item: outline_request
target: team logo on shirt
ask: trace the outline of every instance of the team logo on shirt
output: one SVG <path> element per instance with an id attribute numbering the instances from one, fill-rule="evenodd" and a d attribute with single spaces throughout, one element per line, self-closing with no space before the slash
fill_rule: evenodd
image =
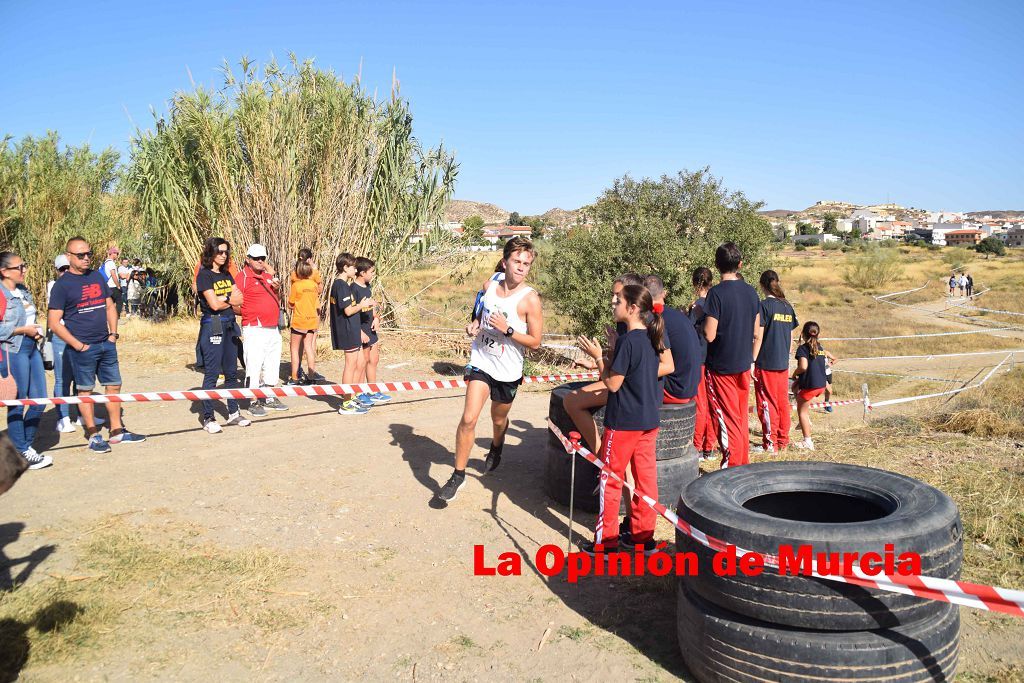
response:
<path id="1" fill-rule="evenodd" d="M 773 322 L 779 322 L 792 323 L 794 317 L 790 314 L 776 313 L 773 316 Z"/>

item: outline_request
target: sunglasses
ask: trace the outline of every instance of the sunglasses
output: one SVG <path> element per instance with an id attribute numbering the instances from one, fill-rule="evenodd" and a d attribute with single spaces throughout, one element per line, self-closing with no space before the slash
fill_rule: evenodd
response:
<path id="1" fill-rule="evenodd" d="M 230 249 L 225 248 L 223 249 L 218 249 L 216 253 L 218 254 L 222 254 L 227 255 L 230 251 Z"/>
<path id="2" fill-rule="evenodd" d="M 76 253 L 74 252 L 68 252 L 68 255 L 73 256 L 80 259 L 86 259 L 90 258 L 94 255 L 94 251 L 87 251 L 85 252 Z"/>
<path id="3" fill-rule="evenodd" d="M 17 270 L 23 272 L 27 271 L 28 265 L 24 263 L 14 266 L 10 266 L 3 269 L 4 270 Z"/>
<path id="4" fill-rule="evenodd" d="M 268 258 L 265 256 L 261 256 L 257 257 L 253 256 L 248 257 L 255 261 L 265 262 Z"/>

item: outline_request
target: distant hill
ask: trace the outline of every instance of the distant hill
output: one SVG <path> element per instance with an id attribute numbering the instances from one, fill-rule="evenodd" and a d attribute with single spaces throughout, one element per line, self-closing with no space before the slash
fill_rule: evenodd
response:
<path id="1" fill-rule="evenodd" d="M 776 210 L 758 211 L 760 215 L 772 218 L 786 218 L 792 215 L 799 213 L 799 211 L 795 210 L 778 209 Z"/>
<path id="2" fill-rule="evenodd" d="M 461 222 L 470 216 L 477 215 L 481 216 L 486 224 L 490 225 L 507 223 L 510 212 L 494 204 L 464 200 L 451 200 L 445 215 L 446 220 L 452 222 Z"/>
<path id="3" fill-rule="evenodd" d="M 566 210 L 559 208 L 553 208 L 541 215 L 541 217 L 544 221 L 545 225 L 563 228 L 576 224 L 579 218 L 580 210 Z"/>
<path id="4" fill-rule="evenodd" d="M 983 216 L 990 216 L 994 219 L 1002 220 L 1009 219 L 1017 219 L 1024 218 L 1024 211 L 1020 210 L 991 210 L 987 211 L 982 211 L 970 212 L 966 214 L 968 217 L 975 218 L 979 218 Z"/>

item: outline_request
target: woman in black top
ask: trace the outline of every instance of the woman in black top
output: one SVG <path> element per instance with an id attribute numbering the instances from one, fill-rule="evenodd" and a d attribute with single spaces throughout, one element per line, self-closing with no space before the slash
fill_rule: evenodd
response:
<path id="1" fill-rule="evenodd" d="M 760 276 L 760 286 L 766 297 L 760 302 L 759 327 L 755 329 L 754 349 L 755 361 L 754 377 L 756 411 L 762 427 L 762 445 L 759 452 L 770 453 L 780 452 L 788 446 L 790 429 L 790 405 L 788 395 L 789 355 L 793 342 L 793 331 L 798 325 L 797 316 L 791 304 L 787 301 L 777 273 L 773 270 L 766 270 Z"/>
<path id="2" fill-rule="evenodd" d="M 696 412 L 693 444 L 700 453 L 702 461 L 713 458 L 717 447 L 716 434 L 707 388 L 704 364 L 707 352 L 707 341 L 703 333 L 703 326 L 706 315 L 704 307 L 707 294 L 712 285 L 713 279 L 711 270 L 706 267 L 698 267 L 693 271 L 692 278 L 695 300 L 688 310 L 688 317 L 694 323 L 700 345 L 700 380 L 696 397 Z"/>
<path id="3" fill-rule="evenodd" d="M 224 388 L 237 388 L 237 351 L 235 341 L 238 335 L 235 319 L 235 309 L 242 303 L 231 298 L 234 281 L 228 270 L 230 244 L 221 237 L 211 237 L 206 240 L 201 258 L 201 267 L 196 278 L 196 288 L 201 313 L 200 348 L 204 370 L 203 389 L 215 389 L 219 374 L 225 375 Z M 202 400 L 202 421 L 204 430 L 212 434 L 221 432 L 222 428 L 215 420 L 212 400 Z M 227 399 L 228 425 L 248 426 L 252 423 L 240 414 L 237 402 L 233 399 Z"/>
<path id="4" fill-rule="evenodd" d="M 820 327 L 816 322 L 810 321 L 804 324 L 801 335 L 801 343 L 796 352 L 798 366 L 793 375 L 793 379 L 797 380 L 797 412 L 803 440 L 794 444 L 798 449 L 815 450 L 811 435 L 811 423 L 809 417 L 810 402 L 825 391 L 826 383 L 826 359 L 835 364 L 836 359 L 822 347 L 819 341 Z"/>

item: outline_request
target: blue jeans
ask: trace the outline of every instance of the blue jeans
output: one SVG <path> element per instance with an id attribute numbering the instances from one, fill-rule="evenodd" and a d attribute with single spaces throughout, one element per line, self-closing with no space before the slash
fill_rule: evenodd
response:
<path id="1" fill-rule="evenodd" d="M 5 352 L 5 357 L 17 385 L 17 398 L 46 398 L 46 379 L 42 356 L 34 342 L 26 338 L 22 343 L 20 351 L 15 354 Z M 32 446 L 38 429 L 39 420 L 44 408 L 40 406 L 18 407 L 8 408 L 7 421 L 10 440 L 18 451 L 24 453 Z"/>
<path id="2" fill-rule="evenodd" d="M 64 355 L 68 344 L 54 333 L 51 342 L 53 351 L 54 377 L 53 397 L 71 396 L 71 387 L 73 373 L 70 366 L 70 358 Z M 66 403 L 55 406 L 58 413 L 58 419 L 70 417 L 69 407 Z"/>
<path id="3" fill-rule="evenodd" d="M 238 388 L 237 377 L 237 349 L 235 343 L 238 331 L 233 317 L 219 320 L 214 316 L 210 318 L 204 318 L 201 323 L 199 343 L 204 369 L 203 389 L 216 389 L 218 375 L 223 374 L 225 378 L 223 388 Z M 202 400 L 202 418 L 204 422 L 214 418 L 214 404 L 212 400 Z M 227 407 L 229 414 L 238 412 L 237 400 L 227 399 Z M 221 329 L 219 334 L 214 333 L 218 322 Z"/>

